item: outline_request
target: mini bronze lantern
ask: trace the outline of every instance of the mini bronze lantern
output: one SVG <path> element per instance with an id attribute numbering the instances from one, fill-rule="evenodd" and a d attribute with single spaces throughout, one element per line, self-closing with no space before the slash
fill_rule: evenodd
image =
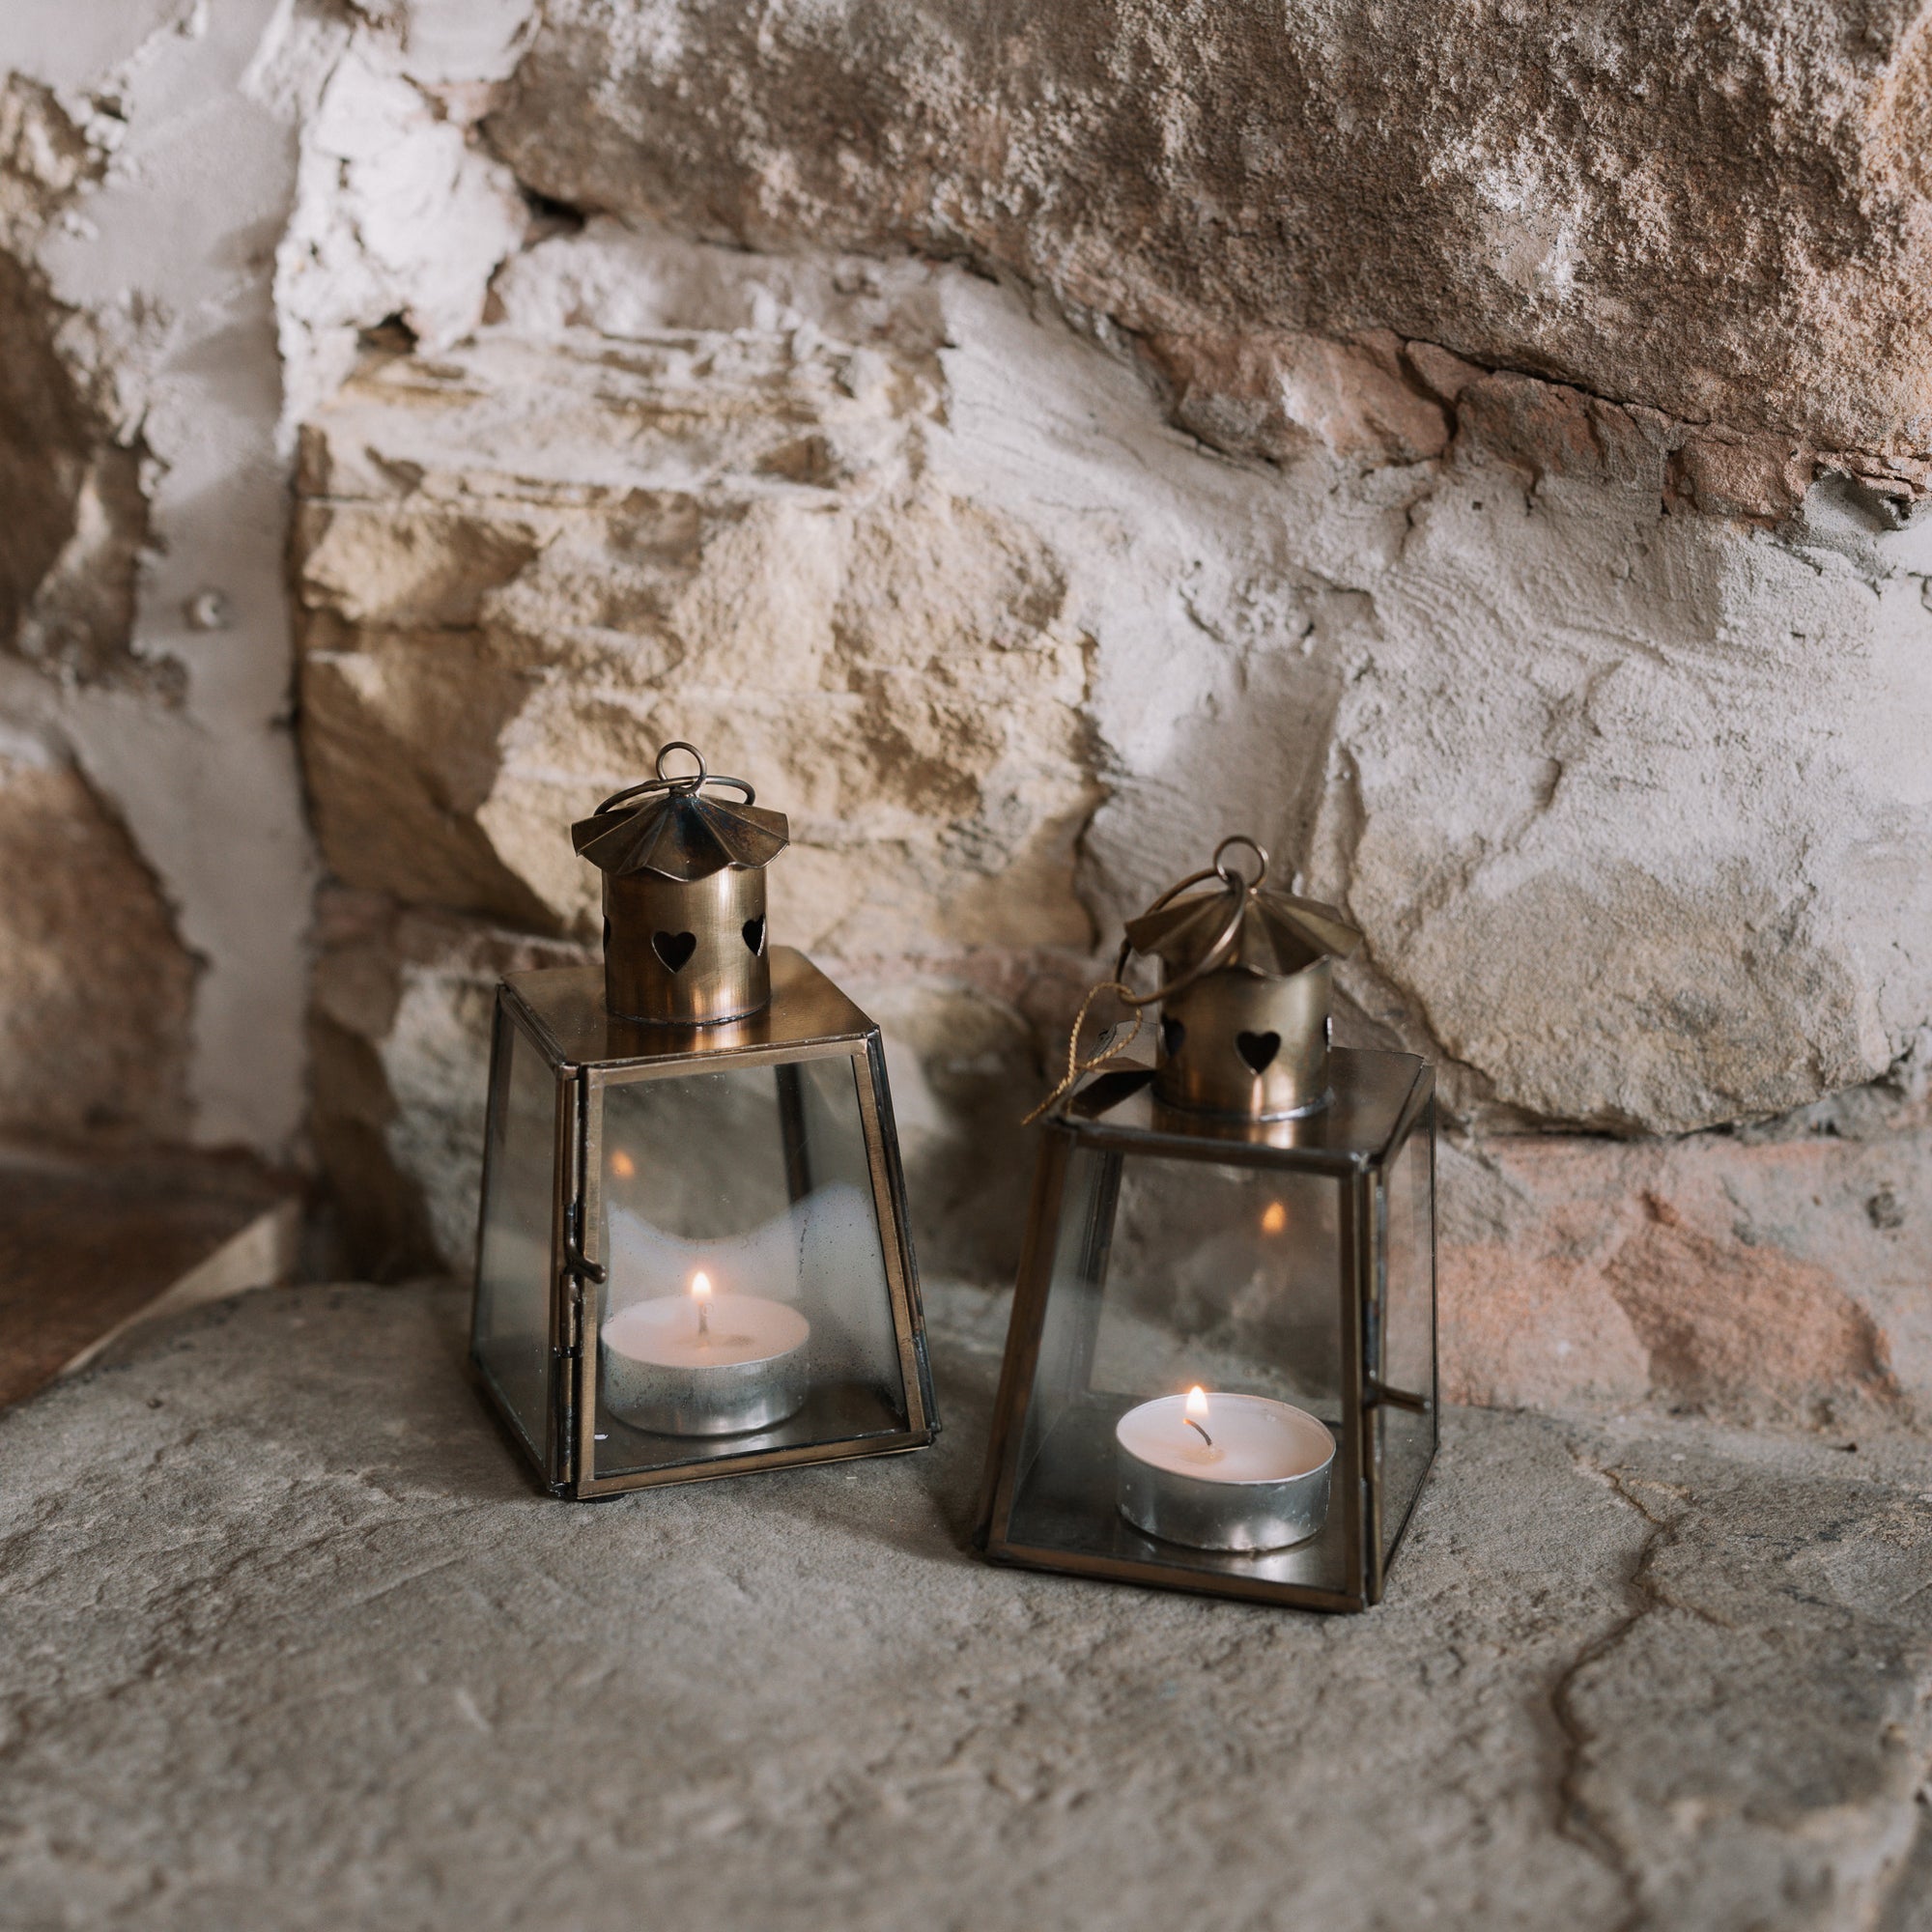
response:
<path id="1" fill-rule="evenodd" d="M 710 776 L 699 753 L 678 740 L 659 752 L 656 778 L 618 791 L 571 830 L 575 849 L 603 871 L 606 1004 L 612 1015 L 661 1024 L 709 1025 L 745 1017 L 768 1005 L 771 995 L 765 918 L 765 867 L 789 841 L 784 815 L 755 808 L 753 789 L 741 780 Z M 666 758 L 681 750 L 697 760 L 697 774 L 675 781 L 665 777 Z M 706 786 L 737 792 L 735 806 L 705 795 Z"/>
<path id="2" fill-rule="evenodd" d="M 981 1545 L 994 1561 L 1319 1609 L 1356 1610 L 1374 1604 L 1436 1447 L 1434 1071 L 1416 1056 L 1330 1046 L 1331 964 L 1360 941 L 1333 907 L 1264 890 L 1267 854 L 1237 838 L 1129 924 L 1110 990 L 1130 1010 L 1161 1006 L 1154 1065 L 1100 1055 L 1080 1061 L 1076 1021 L 1065 1079 L 1044 1106 L 1045 1132 L 995 1409 L 980 1524 Z M 1121 978 L 1135 951 L 1159 956 L 1170 977 L 1151 992 L 1134 993 Z M 1226 863 L 1239 845 L 1255 854 L 1252 877 Z"/>
<path id="3" fill-rule="evenodd" d="M 784 815 L 758 808 L 749 783 L 712 775 L 688 745 L 660 752 L 657 778 L 615 794 L 571 831 L 577 850 L 604 870 L 605 965 L 510 974 L 496 1000 L 471 1350 L 485 1387 L 554 1492 L 570 1497 L 920 1447 L 938 1433 L 880 1030 L 798 952 L 767 944 L 763 868 L 789 841 Z M 683 750 L 696 771 L 671 778 L 666 760 Z"/>

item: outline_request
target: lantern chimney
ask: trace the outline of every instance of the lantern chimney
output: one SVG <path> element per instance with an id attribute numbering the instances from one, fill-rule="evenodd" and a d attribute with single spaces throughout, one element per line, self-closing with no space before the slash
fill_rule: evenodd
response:
<path id="1" fill-rule="evenodd" d="M 674 740 L 656 754 L 656 777 L 614 793 L 571 829 L 574 848 L 602 870 L 606 1004 L 612 1016 L 664 1025 L 711 1025 L 743 1018 L 764 1009 L 771 999 L 764 868 L 789 841 L 786 816 L 755 806 L 753 786 L 742 780 L 710 774 L 702 756 L 691 744 Z M 666 762 L 681 752 L 696 761 L 696 771 L 670 776 Z M 709 794 L 734 792 L 735 800 Z"/>
<path id="2" fill-rule="evenodd" d="M 1132 951 L 1160 958 L 1169 975 L 1158 993 L 1160 1019 L 1153 1094 L 1163 1104 L 1185 1111 L 1253 1120 L 1287 1120 L 1318 1111 L 1329 1098 L 1329 1034 L 1333 959 L 1353 953 L 1361 938 L 1335 908 L 1315 900 L 1264 891 L 1267 853 L 1251 838 L 1236 835 L 1217 847 L 1210 867 L 1171 888 L 1128 924 L 1118 977 Z M 1252 876 L 1228 862 L 1241 846 L 1254 856 Z"/>

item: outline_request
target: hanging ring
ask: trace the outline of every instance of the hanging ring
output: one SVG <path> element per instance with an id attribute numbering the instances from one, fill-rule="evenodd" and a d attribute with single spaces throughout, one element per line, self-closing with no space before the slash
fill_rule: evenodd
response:
<path id="1" fill-rule="evenodd" d="M 1236 943 L 1245 912 L 1247 891 L 1230 889 L 1230 916 L 1209 950 L 1191 969 L 1147 995 L 1134 994 L 1122 979 L 1133 950 L 1131 940 L 1123 940 L 1113 978 L 1091 988 L 1083 1001 L 1069 1033 L 1065 1073 L 1053 1090 L 1020 1122 L 1029 1126 L 1077 1086 L 1081 1078 L 1138 1038 L 1144 1022 L 1143 1009 L 1182 991 L 1221 964 Z M 1133 1030 L 1119 1043 L 1105 1038 L 1092 1056 L 1082 1060 L 1078 1050 L 1081 1031 L 1096 998 L 1109 991 L 1132 1014 Z M 1182 879 L 1156 899 L 1149 912 L 1156 911 L 1189 888 L 1220 875 L 1212 867 Z"/>
<path id="2" fill-rule="evenodd" d="M 695 746 L 686 741 L 670 741 L 659 750 L 656 755 L 655 768 L 657 779 L 674 789 L 698 790 L 708 776 L 708 767 L 703 756 Z M 689 753 L 696 761 L 697 771 L 694 776 L 689 774 L 674 779 L 665 771 L 665 762 L 669 754 L 679 751 Z"/>
<path id="3" fill-rule="evenodd" d="M 1265 848 L 1248 835 L 1236 834 L 1225 838 L 1216 847 L 1211 860 L 1211 870 L 1232 889 L 1238 886 L 1245 891 L 1257 890 L 1265 879 L 1269 867 L 1269 856 Z M 1246 878 L 1239 872 L 1232 871 L 1223 864 L 1223 854 L 1236 846 L 1246 846 L 1258 859 L 1260 867 L 1252 879 Z"/>
<path id="4" fill-rule="evenodd" d="M 687 741 L 671 741 L 658 751 L 655 761 L 656 777 L 623 788 L 605 799 L 596 809 L 597 816 L 627 801 L 662 792 L 688 797 L 696 796 L 706 787 L 727 787 L 739 792 L 743 806 L 753 806 L 756 794 L 751 783 L 739 778 L 711 774 L 702 753 Z M 697 763 L 696 773 L 673 777 L 665 772 L 665 761 L 670 753 L 681 751 L 690 754 Z"/>
<path id="5" fill-rule="evenodd" d="M 1021 1122 L 1029 1125 L 1072 1091 L 1084 1075 L 1096 1069 L 1111 1053 L 1122 1049 L 1140 1035 L 1144 1008 L 1172 999 L 1224 964 L 1237 945 L 1249 899 L 1267 875 L 1270 855 L 1258 841 L 1246 835 L 1232 835 L 1215 847 L 1210 867 L 1184 877 L 1160 895 L 1142 917 L 1160 911 L 1194 887 L 1216 879 L 1228 899 L 1228 913 L 1211 946 L 1192 967 L 1147 994 L 1134 994 L 1124 982 L 1124 973 L 1135 950 L 1130 937 L 1122 940 L 1111 980 L 1091 988 L 1083 1001 L 1069 1035 L 1065 1073 L 1053 1090 Z M 1122 1043 L 1103 1042 L 1091 1057 L 1083 1059 L 1079 1053 L 1080 1033 L 1097 997 L 1109 991 L 1133 1016 L 1133 1031 Z M 1260 863 L 1252 879 L 1223 864 L 1231 848 L 1246 846 Z"/>

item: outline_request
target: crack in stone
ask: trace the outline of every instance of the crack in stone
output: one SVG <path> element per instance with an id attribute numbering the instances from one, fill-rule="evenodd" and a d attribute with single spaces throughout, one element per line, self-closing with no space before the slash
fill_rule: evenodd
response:
<path id="1" fill-rule="evenodd" d="M 1591 1854 L 1617 1881 L 1628 1904 L 1615 1932 L 1634 1932 L 1656 1921 L 1643 1897 L 1641 1845 L 1626 1842 L 1581 1790 L 1586 1757 L 1599 1739 L 1577 1708 L 1577 1691 L 1586 1670 L 1615 1655 L 1657 1610 L 1676 1610 L 1735 1641 L 1744 1627 L 1670 1591 L 1656 1574 L 1662 1555 L 1679 1546 L 1693 1516 L 1690 1492 L 1654 1479 L 1635 1479 L 1593 1458 L 1574 1438 L 1566 1443 L 1577 1470 L 1603 1483 L 1642 1520 L 1647 1529 L 1624 1583 L 1632 1605 L 1615 1625 L 1587 1643 L 1559 1673 L 1548 1690 L 1549 1709 L 1565 1747 L 1557 1780 L 1557 1832 Z M 1932 1751 L 1920 1746 L 1906 1800 L 1918 1812 L 1903 1844 L 1859 1892 L 1855 1923 L 1864 1932 L 1926 1932 L 1925 1903 L 1932 1895 Z M 1678 1498 L 1686 1507 L 1673 1516 L 1661 1515 L 1639 1492 L 1647 1488 Z M 1932 1677 L 1920 1677 L 1918 1708 L 1921 1721 L 1932 1715 Z M 1897 1611 L 1923 1592 L 1915 1590 L 1892 1608 Z M 1807 1596 L 1801 1601 L 1822 1605 L 1824 1600 Z"/>
<path id="2" fill-rule="evenodd" d="M 1579 1789 L 1584 1756 L 1594 1739 L 1571 1699 L 1583 1671 L 1614 1653 L 1652 1613 L 1671 1604 L 1651 1577 L 1651 1565 L 1659 1553 L 1676 1541 L 1678 1524 L 1655 1516 L 1615 1470 L 1592 1461 L 1573 1438 L 1566 1443 L 1574 1463 L 1590 1477 L 1605 1484 L 1620 1501 L 1634 1511 L 1649 1527 L 1623 1585 L 1635 1604 L 1615 1625 L 1587 1643 L 1560 1672 L 1548 1693 L 1551 1715 L 1564 1743 L 1563 1762 L 1556 1780 L 1558 1832 L 1597 1859 L 1616 1881 L 1627 1905 L 1614 1932 L 1634 1932 L 1645 1918 L 1639 1872 L 1627 1848 L 1598 1818 Z"/>

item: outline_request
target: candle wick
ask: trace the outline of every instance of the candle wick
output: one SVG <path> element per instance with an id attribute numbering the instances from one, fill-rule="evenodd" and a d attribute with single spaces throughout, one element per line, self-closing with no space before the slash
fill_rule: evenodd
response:
<path id="1" fill-rule="evenodd" d="M 701 1299 L 697 1303 L 697 1331 L 699 1336 L 709 1336 L 708 1312 L 708 1303 Z"/>
<path id="2" fill-rule="evenodd" d="M 1195 1430 L 1209 1447 L 1213 1446 L 1211 1436 L 1204 1426 L 1198 1421 L 1190 1417 L 1185 1419 L 1187 1426 Z"/>

